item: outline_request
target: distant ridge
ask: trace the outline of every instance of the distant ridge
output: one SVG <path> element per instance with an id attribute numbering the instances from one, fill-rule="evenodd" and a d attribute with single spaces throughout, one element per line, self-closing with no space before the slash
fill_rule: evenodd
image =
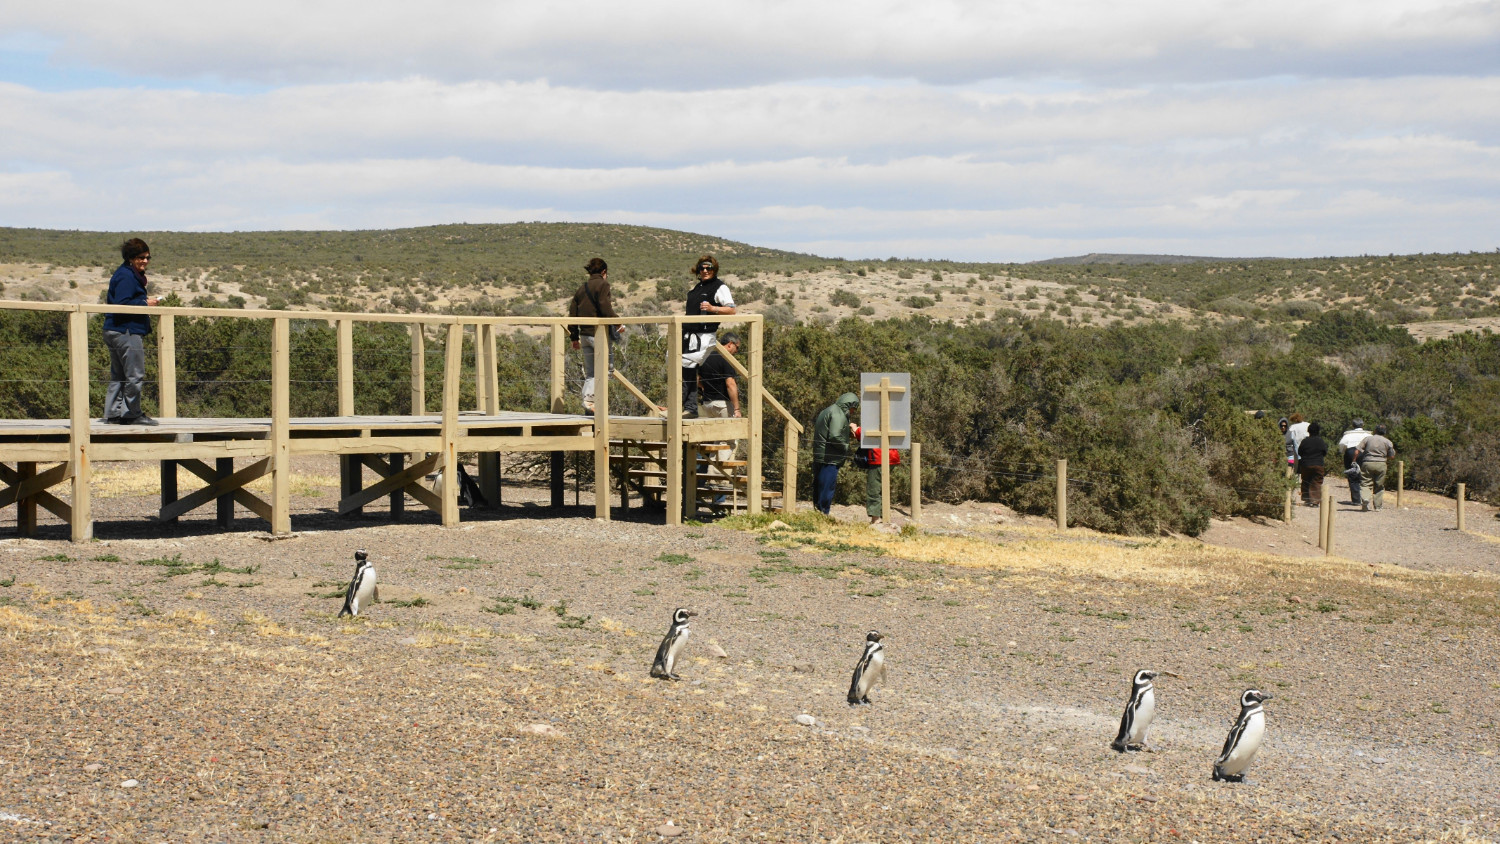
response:
<path id="1" fill-rule="evenodd" d="M 1185 264 L 1234 261 L 1247 259 L 1211 257 L 1138 254 L 1091 253 L 1081 256 L 1055 258 L 1028 262 L 1029 265 L 1077 265 L 1100 264 L 1133 265 L 1158 264 Z"/>

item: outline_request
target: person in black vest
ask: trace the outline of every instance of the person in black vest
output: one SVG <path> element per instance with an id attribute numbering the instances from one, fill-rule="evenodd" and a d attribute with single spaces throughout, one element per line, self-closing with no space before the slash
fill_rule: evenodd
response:
<path id="1" fill-rule="evenodd" d="M 687 295 L 686 314 L 690 316 L 709 315 L 732 315 L 737 312 L 730 288 L 718 278 L 719 263 L 712 255 L 704 255 L 693 265 L 697 283 Z M 714 347 L 718 322 L 684 323 L 683 332 L 683 348 L 681 360 L 683 387 L 683 411 L 685 416 L 696 416 L 698 406 L 697 385 L 698 368 Z"/>
<path id="2" fill-rule="evenodd" d="M 103 421 L 112 424 L 154 426 L 159 423 L 142 412 L 141 394 L 145 376 L 144 338 L 151 330 L 150 317 L 143 314 L 122 314 L 108 313 L 103 322 L 103 339 L 108 349 L 111 367 L 110 383 L 105 396 Z M 158 297 L 148 296 L 146 270 L 151 258 L 149 246 L 141 238 L 131 238 L 121 245 L 123 263 L 114 273 L 108 285 L 106 301 L 110 305 L 155 306 L 160 302 Z"/>

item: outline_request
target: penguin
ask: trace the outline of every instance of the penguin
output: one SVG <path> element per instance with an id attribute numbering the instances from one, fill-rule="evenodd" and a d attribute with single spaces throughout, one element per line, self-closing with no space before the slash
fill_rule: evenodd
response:
<path id="1" fill-rule="evenodd" d="M 344 605 L 337 617 L 358 616 L 362 607 L 379 600 L 376 583 L 377 577 L 374 565 L 367 560 L 368 555 L 365 550 L 357 550 L 354 555 L 356 561 L 355 572 L 347 589 Z"/>
<path id="2" fill-rule="evenodd" d="M 882 679 L 885 671 L 883 637 L 878 631 L 870 631 L 867 635 L 863 652 L 854 670 L 847 698 L 849 705 L 870 705 L 869 693 L 876 683 Z"/>
<path id="3" fill-rule="evenodd" d="M 1263 702 L 1274 697 L 1271 693 L 1253 689 L 1246 689 L 1240 699 L 1240 712 L 1229 733 L 1213 769 L 1213 781 L 1244 782 L 1244 777 L 1264 739 L 1265 733 L 1265 718 Z"/>
<path id="4" fill-rule="evenodd" d="M 659 647 L 650 670 L 650 677 L 669 680 L 681 680 L 674 670 L 676 661 L 690 633 L 689 619 L 698 613 L 682 608 L 677 608 L 672 615 L 672 620 L 668 630 Z"/>
<path id="5" fill-rule="evenodd" d="M 1147 733 L 1156 713 L 1153 680 L 1159 672 L 1143 669 L 1134 673 L 1131 694 L 1123 713 L 1118 733 L 1110 746 L 1117 752 L 1151 750 L 1145 741 Z"/>

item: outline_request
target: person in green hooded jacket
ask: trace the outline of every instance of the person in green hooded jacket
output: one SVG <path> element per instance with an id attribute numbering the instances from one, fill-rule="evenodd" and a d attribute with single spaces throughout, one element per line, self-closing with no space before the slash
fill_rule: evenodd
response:
<path id="1" fill-rule="evenodd" d="M 812 464 L 814 480 L 814 507 L 825 515 L 829 514 L 833 500 L 839 468 L 853 452 L 852 438 L 858 427 L 850 420 L 850 413 L 859 403 L 856 394 L 846 392 L 838 397 L 835 403 L 821 411 L 813 421 Z"/>

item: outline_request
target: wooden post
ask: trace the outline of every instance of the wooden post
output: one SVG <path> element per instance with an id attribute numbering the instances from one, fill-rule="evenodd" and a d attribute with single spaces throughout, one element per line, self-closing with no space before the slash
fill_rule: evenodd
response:
<path id="1" fill-rule="evenodd" d="M 352 332 L 353 320 L 346 317 L 336 320 L 337 354 L 337 411 L 340 417 L 350 417 L 354 415 L 354 370 Z M 339 455 L 341 500 L 357 495 L 362 489 L 363 462 L 360 455 Z M 352 518 L 362 514 L 362 507 L 354 507 L 340 514 L 340 518 Z"/>
<path id="2" fill-rule="evenodd" d="M 1283 521 L 1290 523 L 1292 520 L 1294 489 L 1288 489 L 1285 496 Z M 1286 469 L 1286 477 L 1291 478 L 1293 474 L 1292 466 L 1288 465 Z"/>
<path id="3" fill-rule="evenodd" d="M 475 360 L 483 362 L 480 367 L 484 398 L 480 407 L 481 412 L 492 417 L 499 414 L 498 371 L 496 351 L 496 333 L 494 324 L 485 323 L 478 326 L 479 350 Z M 485 452 L 478 455 L 478 484 L 490 510 L 499 507 L 501 481 L 499 452 Z"/>
<path id="4" fill-rule="evenodd" d="M 1067 459 L 1057 459 L 1057 489 L 1056 493 L 1057 501 L 1056 507 L 1057 529 L 1066 530 L 1067 526 Z"/>
<path id="5" fill-rule="evenodd" d="M 276 316 L 273 321 L 272 355 L 271 414 L 272 535 L 290 534 L 290 511 L 289 396 L 290 387 L 289 374 L 290 348 L 289 318 Z"/>
<path id="6" fill-rule="evenodd" d="M 882 377 L 878 385 L 873 385 L 865 388 L 864 393 L 877 392 L 879 399 L 879 431 L 864 430 L 861 436 L 879 436 L 880 442 L 882 500 L 882 521 L 889 524 L 891 503 L 890 496 L 889 444 L 891 436 L 905 436 L 907 431 L 891 430 L 890 409 L 890 394 L 904 392 L 904 388 L 891 384 L 889 377 Z"/>
<path id="7" fill-rule="evenodd" d="M 390 521 L 397 522 L 401 520 L 404 514 L 405 492 L 399 488 L 392 491 L 389 496 L 389 506 L 388 517 Z M 390 455 L 390 465 L 392 475 L 399 475 L 403 470 L 405 454 L 397 452 Z"/>
<path id="8" fill-rule="evenodd" d="M 683 388 L 681 363 L 682 351 L 682 318 L 675 315 L 667 326 L 667 400 L 668 409 L 666 429 L 667 462 L 665 479 L 666 487 L 666 520 L 668 525 L 678 525 L 682 524 L 685 499 L 683 485 L 684 472 L 683 468 L 685 443 L 683 437 Z"/>
<path id="9" fill-rule="evenodd" d="M 72 493 L 70 530 L 72 542 L 86 542 L 93 538 L 89 483 L 91 478 L 91 424 L 88 367 L 88 318 L 81 309 L 69 312 L 69 395 L 70 417 L 69 442 L 69 470 L 72 482 Z"/>
<path id="10" fill-rule="evenodd" d="M 550 383 L 549 392 L 551 413 L 558 414 L 565 412 L 564 396 L 567 337 L 565 326 L 554 324 L 551 328 L 550 372 Z M 556 509 L 564 506 L 564 484 L 565 464 L 564 451 L 552 451 L 550 455 L 549 467 L 550 473 L 550 505 Z"/>
<path id="11" fill-rule="evenodd" d="M 226 529 L 232 525 L 235 501 L 233 492 L 227 492 L 215 498 L 217 525 Z M 216 459 L 215 468 L 216 479 L 222 480 L 231 477 L 234 473 L 234 457 L 221 457 Z"/>
<path id="12" fill-rule="evenodd" d="M 1331 511 L 1330 503 L 1331 498 L 1328 494 L 1328 488 L 1325 486 L 1323 498 L 1320 500 L 1318 534 L 1317 547 L 1326 549 L 1328 516 Z"/>
<path id="13" fill-rule="evenodd" d="M 1402 493 L 1404 489 L 1404 461 L 1398 461 L 1397 484 L 1395 502 L 1397 509 L 1400 509 L 1402 505 Z"/>
<path id="14" fill-rule="evenodd" d="M 26 537 L 35 536 L 37 520 L 37 500 L 31 496 L 23 498 L 17 498 L 17 531 L 19 536 Z M 16 486 L 20 486 L 36 475 L 36 462 L 30 461 L 22 461 L 17 463 L 17 473 Z"/>
<path id="15" fill-rule="evenodd" d="M 911 462 L 910 466 L 911 480 L 911 522 L 919 523 L 921 519 L 922 496 L 921 487 L 921 444 L 913 441 L 911 451 Z"/>
<path id="16" fill-rule="evenodd" d="M 423 323 L 418 322 L 409 324 L 409 330 L 411 341 L 411 389 L 412 399 L 411 414 L 418 416 L 425 415 L 425 333 Z"/>
<path id="17" fill-rule="evenodd" d="M 609 402 L 610 342 L 608 325 L 601 323 L 594 327 L 595 412 L 594 416 L 595 458 L 595 518 L 608 521 L 610 517 L 610 419 Z"/>
<path id="18" fill-rule="evenodd" d="M 175 317 L 169 313 L 158 317 L 158 391 L 159 395 L 158 416 L 164 418 L 175 418 L 177 414 L 175 349 Z"/>
<path id="19" fill-rule="evenodd" d="M 1327 518 L 1326 535 L 1324 544 L 1325 556 L 1332 556 L 1334 553 L 1335 535 L 1335 511 L 1329 507 Z"/>
<path id="20" fill-rule="evenodd" d="M 1457 529 L 1461 532 L 1465 530 L 1465 513 L 1466 483 L 1457 483 L 1456 505 Z"/>
<path id="21" fill-rule="evenodd" d="M 449 323 L 446 337 L 446 349 L 442 403 L 441 442 L 443 453 L 440 463 L 443 476 L 441 511 L 441 524 L 446 527 L 456 526 L 459 522 L 458 497 L 460 487 L 457 445 L 460 381 L 462 360 L 463 326 L 458 323 Z"/>
<path id="22" fill-rule="evenodd" d="M 749 355 L 748 402 L 741 405 L 747 412 L 750 429 L 747 458 L 747 514 L 757 514 L 762 511 L 763 435 L 764 410 L 763 405 L 764 328 L 763 317 L 758 315 L 749 325 Z"/>
<path id="23" fill-rule="evenodd" d="M 797 488 L 797 473 L 799 454 L 799 437 L 795 423 L 791 420 L 787 420 L 784 436 L 782 512 L 786 514 L 794 513 Z"/>

